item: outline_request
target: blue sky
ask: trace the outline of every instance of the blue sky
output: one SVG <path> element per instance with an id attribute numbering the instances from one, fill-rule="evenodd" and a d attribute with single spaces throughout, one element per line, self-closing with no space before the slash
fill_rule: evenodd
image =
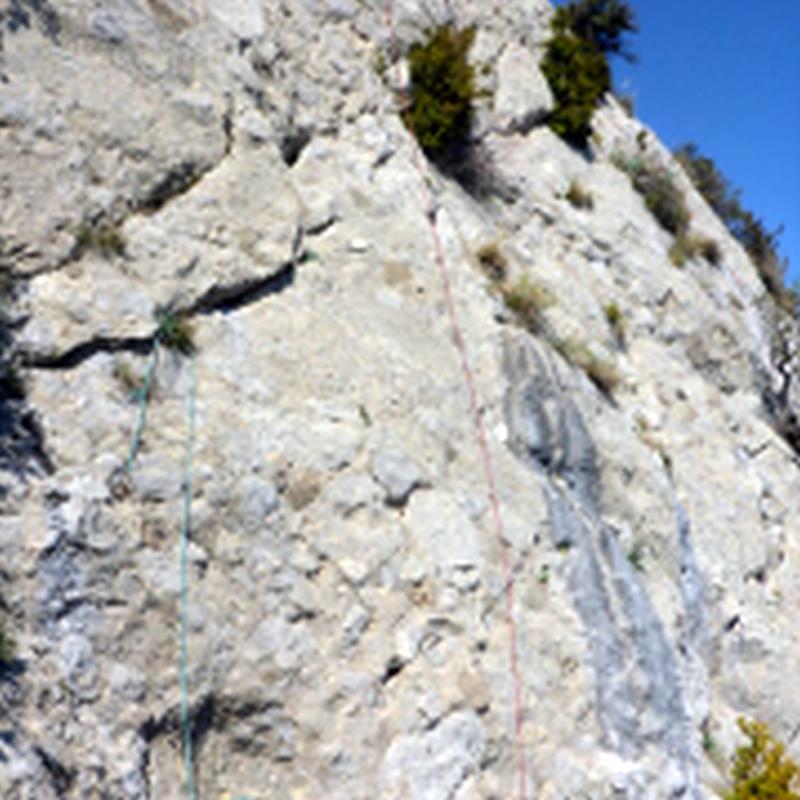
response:
<path id="1" fill-rule="evenodd" d="M 628 0 L 638 17 L 639 31 L 628 39 L 639 62 L 631 66 L 616 58 L 613 63 L 617 89 L 634 97 L 637 116 L 652 128 L 666 145 L 673 148 L 686 141 L 695 141 L 702 153 L 711 157 L 733 185 L 742 190 L 742 204 L 764 220 L 769 230 L 784 224 L 781 252 L 790 259 L 789 281 L 800 278 L 800 43 L 800 0 Z"/>

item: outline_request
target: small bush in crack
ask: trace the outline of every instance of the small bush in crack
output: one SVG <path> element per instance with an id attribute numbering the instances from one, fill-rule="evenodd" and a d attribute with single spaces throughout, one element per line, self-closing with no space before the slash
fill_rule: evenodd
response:
<path id="1" fill-rule="evenodd" d="M 704 727 L 701 732 L 701 746 L 705 754 L 710 757 L 715 755 L 718 751 L 718 746 L 716 741 L 707 727 Z"/>
<path id="2" fill-rule="evenodd" d="M 560 354 L 569 362 L 583 370 L 587 376 L 603 394 L 610 396 L 621 382 L 621 377 L 615 365 L 611 362 L 598 357 L 584 344 L 572 338 L 557 340 L 553 343 Z"/>
<path id="3" fill-rule="evenodd" d="M 626 339 L 626 326 L 624 316 L 618 304 L 612 301 L 604 307 L 604 315 L 616 342 L 619 347 L 624 347 Z"/>
<path id="4" fill-rule="evenodd" d="M 627 559 L 634 569 L 640 572 L 644 572 L 644 545 L 639 541 L 635 541 L 631 547 L 627 554 Z"/>
<path id="5" fill-rule="evenodd" d="M 112 374 L 122 390 L 126 398 L 132 400 L 138 400 L 141 396 L 144 386 L 144 382 L 142 378 L 136 375 L 128 362 L 123 360 L 116 360 L 113 366 Z"/>
<path id="6" fill-rule="evenodd" d="M 725 796 L 725 800 L 800 800 L 800 766 L 785 755 L 785 747 L 773 737 L 767 725 L 756 721 L 740 718 L 737 723 L 741 731 L 748 739 L 748 743 L 737 748 L 731 768 L 732 790 Z"/>
<path id="7" fill-rule="evenodd" d="M 25 392 L 24 381 L 18 365 L 11 353 L 11 345 L 13 325 L 13 316 L 10 309 L 14 301 L 15 291 L 15 281 L 9 272 L 0 270 L 0 400 L 24 400 Z"/>
<path id="8" fill-rule="evenodd" d="M 722 256 L 721 250 L 717 242 L 711 239 L 704 239 L 706 238 L 700 240 L 700 246 L 699 251 L 702 258 L 703 258 L 709 263 L 716 266 L 721 262 Z"/>
<path id="9" fill-rule="evenodd" d="M 612 163 L 628 174 L 636 191 L 641 194 L 647 207 L 662 227 L 674 235 L 684 233 L 688 228 L 690 217 L 683 195 L 677 187 L 668 171 L 648 165 L 641 157 L 627 158 L 619 153 L 612 156 Z"/>
<path id="10" fill-rule="evenodd" d="M 476 29 L 471 27 L 460 30 L 450 25 L 444 25 L 427 33 L 428 38 L 425 43 L 412 45 L 409 54 L 411 86 L 410 101 L 406 116 L 406 122 L 427 156 L 437 162 L 446 162 L 466 148 L 469 142 L 476 100 L 484 94 L 477 88 L 475 70 L 468 60 L 468 54 L 475 37 Z"/>
<path id="11" fill-rule="evenodd" d="M 484 273 L 495 286 L 501 284 L 506 280 L 508 273 L 508 263 L 498 244 L 494 241 L 490 241 L 480 246 L 477 250 L 475 254 L 481 269 Z"/>
<path id="12" fill-rule="evenodd" d="M 686 230 L 689 222 L 689 214 L 682 195 L 667 172 L 659 169 L 659 171 L 641 173 L 634 178 L 634 186 L 642 195 L 648 208 L 659 223 L 664 229 L 673 234 L 677 234 Z"/>
<path id="13" fill-rule="evenodd" d="M 578 182 L 573 179 L 565 195 L 565 197 L 572 206 L 579 210 L 592 210 L 594 207 L 594 200 L 591 193 L 584 190 Z"/>
<path id="14" fill-rule="evenodd" d="M 718 264 L 721 258 L 721 253 L 718 244 L 712 240 L 680 232 L 676 237 L 669 251 L 669 258 L 676 267 L 683 267 L 686 261 L 701 257 L 713 265 Z"/>
<path id="15" fill-rule="evenodd" d="M 501 290 L 506 305 L 514 314 L 518 322 L 525 328 L 534 333 L 541 331 L 544 325 L 544 311 L 555 303 L 555 298 L 547 289 L 531 281 L 526 277 L 522 277 L 517 283 L 512 286 L 502 285 Z"/>
<path id="16" fill-rule="evenodd" d="M 194 339 L 194 331 L 190 321 L 185 313 L 169 310 L 160 314 L 159 325 L 155 335 L 157 340 L 162 346 L 185 355 L 193 354 L 196 350 Z"/>
<path id="17" fill-rule="evenodd" d="M 107 258 L 124 255 L 126 246 L 124 237 L 118 225 L 107 220 L 102 220 L 96 224 L 88 223 L 81 224 L 74 232 L 76 248 L 79 253 L 94 250 Z"/>

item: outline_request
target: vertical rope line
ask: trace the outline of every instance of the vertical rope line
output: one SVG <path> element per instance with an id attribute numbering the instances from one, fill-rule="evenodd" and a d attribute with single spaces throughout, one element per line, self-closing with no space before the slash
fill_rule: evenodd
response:
<path id="1" fill-rule="evenodd" d="M 188 400 L 188 430 L 185 454 L 183 490 L 183 507 L 180 546 L 180 711 L 183 736 L 185 784 L 188 800 L 196 800 L 193 771 L 192 740 L 189 713 L 188 664 L 188 538 L 191 522 L 191 508 L 192 486 L 191 482 L 192 464 L 192 455 L 195 431 L 196 381 L 194 352 L 189 357 L 190 382 Z"/>
<path id="2" fill-rule="evenodd" d="M 132 472 L 133 465 L 140 445 L 142 433 L 146 422 L 147 409 L 147 405 L 151 391 L 154 372 L 158 359 L 158 341 L 154 338 L 152 352 L 146 372 L 145 381 L 144 385 L 139 393 L 139 411 L 135 430 L 126 464 L 126 468 L 128 473 Z"/>
<path id="3" fill-rule="evenodd" d="M 420 178 L 426 215 L 432 235 L 440 278 L 454 342 L 458 351 L 471 412 L 476 430 L 493 522 L 500 550 L 504 584 L 506 618 L 509 631 L 510 668 L 514 691 L 514 725 L 519 775 L 519 799 L 525 800 L 527 793 L 527 771 L 522 730 L 523 718 L 523 704 L 519 657 L 518 635 L 514 614 L 514 585 L 503 521 L 497 490 L 494 469 L 474 377 L 454 300 L 442 242 L 439 234 L 433 200 L 425 179 L 419 148 L 415 144 L 413 152 L 414 164 Z M 397 67 L 398 85 L 400 77 L 396 37 L 393 22 L 393 11 L 392 0 L 387 0 L 386 20 L 389 30 L 392 55 Z M 408 100 L 405 94 L 402 98 L 402 115 L 407 126 L 413 135 L 413 127 L 408 112 Z"/>

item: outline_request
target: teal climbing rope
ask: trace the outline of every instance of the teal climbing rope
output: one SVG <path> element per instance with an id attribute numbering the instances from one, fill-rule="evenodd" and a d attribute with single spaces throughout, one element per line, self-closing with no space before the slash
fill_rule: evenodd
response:
<path id="1" fill-rule="evenodd" d="M 192 742 L 189 707 L 188 676 L 188 540 L 191 525 L 192 471 L 192 459 L 194 443 L 196 411 L 196 384 L 195 357 L 192 351 L 189 357 L 188 429 L 184 460 L 183 503 L 180 544 L 180 654 L 179 659 L 180 715 L 183 739 L 185 784 L 187 797 L 191 800 L 197 800 L 193 771 Z M 152 388 L 153 378 L 158 359 L 158 337 L 154 337 L 152 351 L 143 386 L 139 392 L 139 409 L 133 437 L 126 464 L 127 472 L 131 473 L 139 449 L 147 415 L 147 406 Z"/>
<path id="2" fill-rule="evenodd" d="M 192 486 L 191 482 L 192 462 L 195 428 L 196 385 L 195 358 L 192 352 L 189 357 L 188 431 L 185 455 L 183 491 L 183 508 L 180 545 L 180 711 L 183 736 L 185 783 L 188 800 L 195 800 L 196 796 L 193 773 L 192 742 L 189 714 L 188 666 L 188 538 L 191 522 L 191 508 Z"/>
<path id="3" fill-rule="evenodd" d="M 158 340 L 154 338 L 152 352 L 146 372 L 144 384 L 138 393 L 139 397 L 139 409 L 136 426 L 126 464 L 126 468 L 128 473 L 132 472 L 133 465 L 140 445 L 142 433 L 145 425 L 147 412 L 147 405 L 152 388 L 153 377 L 158 358 Z"/>

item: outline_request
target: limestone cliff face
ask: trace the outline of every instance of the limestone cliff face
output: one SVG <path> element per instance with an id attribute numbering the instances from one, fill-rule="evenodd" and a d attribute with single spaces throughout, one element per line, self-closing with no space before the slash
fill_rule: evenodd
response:
<path id="1" fill-rule="evenodd" d="M 7 321 L 26 396 L 2 398 L 0 593 L 18 649 L 0 679 L 0 794 L 6 798 L 177 798 L 186 796 L 181 681 L 186 677 L 194 789 L 201 798 L 474 799 L 527 798 L 712 798 L 724 784 L 738 714 L 764 719 L 798 756 L 800 641 L 795 622 L 800 596 L 800 468 L 774 417 L 788 408 L 791 347 L 776 357 L 772 312 L 754 268 L 652 133 L 610 101 L 596 115 L 592 158 L 571 150 L 540 122 L 553 100 L 537 67 L 551 9 L 545 1 L 385 0 L 11 0 L 0 21 L 0 268 L 16 282 Z M 473 57 L 493 65 L 476 128 L 500 191 L 478 200 L 428 165 L 400 120 L 389 10 L 399 54 L 429 26 L 448 19 L 478 27 Z M 692 213 L 691 230 L 719 243 L 719 264 L 693 259 L 678 270 L 667 257 L 672 242 L 611 156 L 640 154 L 672 170 Z M 502 261 L 511 285 L 525 278 L 553 296 L 538 336 L 521 329 L 480 266 L 487 257 Z M 188 312 L 195 334 L 195 359 L 152 344 L 164 308 Z M 620 383 L 605 395 L 587 375 L 598 363 L 616 371 Z M 573 180 L 593 197 L 593 209 L 576 209 L 565 197 Z M 460 331 L 454 334 L 440 266 L 443 262 Z M 146 405 L 131 396 L 150 373 L 154 383 Z M 620 310 L 625 329 L 609 325 L 610 305 Z M 486 481 L 489 456 L 500 517 Z M 192 463 L 185 460 L 193 400 Z M 476 387 L 470 398 L 462 354 Z"/>

